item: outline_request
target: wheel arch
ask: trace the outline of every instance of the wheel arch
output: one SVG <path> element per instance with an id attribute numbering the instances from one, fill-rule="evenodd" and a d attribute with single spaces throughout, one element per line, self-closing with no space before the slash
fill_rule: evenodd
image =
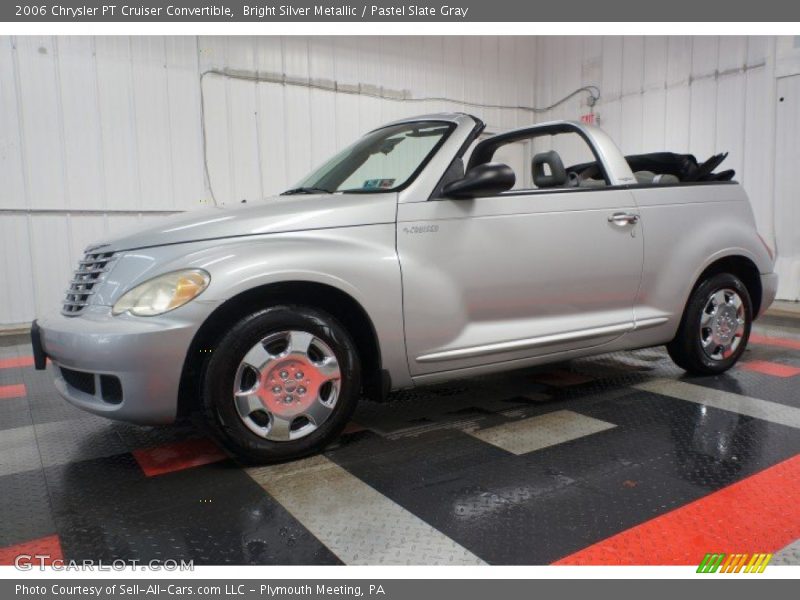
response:
<path id="1" fill-rule="evenodd" d="M 362 390 L 365 397 L 375 400 L 383 400 L 391 387 L 388 372 L 383 369 L 380 342 L 374 325 L 367 312 L 359 302 L 349 294 L 329 284 L 299 280 L 264 284 L 244 291 L 227 300 L 212 312 L 197 331 L 187 351 L 181 375 L 178 404 L 178 416 L 186 416 L 199 406 L 199 377 L 212 353 L 216 343 L 233 324 L 257 308 L 280 304 L 300 304 L 326 312 L 338 320 L 353 338 L 362 368 Z"/>
<path id="2" fill-rule="evenodd" d="M 747 289 L 751 299 L 753 311 L 753 320 L 759 314 L 761 306 L 763 293 L 760 272 L 753 260 L 746 256 L 739 254 L 731 254 L 716 259 L 706 266 L 695 279 L 693 284 L 684 304 L 684 310 L 698 286 L 708 278 L 719 273 L 731 273 L 740 279 Z"/>

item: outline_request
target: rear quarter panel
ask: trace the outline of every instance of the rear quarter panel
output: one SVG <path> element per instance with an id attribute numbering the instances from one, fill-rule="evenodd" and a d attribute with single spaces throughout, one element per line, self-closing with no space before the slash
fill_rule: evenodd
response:
<path id="1" fill-rule="evenodd" d="M 668 316 L 668 321 L 661 327 L 635 333 L 636 345 L 661 344 L 674 337 L 688 297 L 699 276 L 709 265 L 726 256 L 745 256 L 755 264 L 761 273 L 773 272 L 773 262 L 757 233 L 751 207 L 744 191 L 738 184 L 697 184 L 689 185 L 632 189 L 641 216 L 642 230 L 645 244 L 642 278 L 636 305 L 636 320 Z"/>

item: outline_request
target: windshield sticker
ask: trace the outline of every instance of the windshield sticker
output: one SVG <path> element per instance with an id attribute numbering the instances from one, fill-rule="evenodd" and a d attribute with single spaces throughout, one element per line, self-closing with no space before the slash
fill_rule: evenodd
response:
<path id="1" fill-rule="evenodd" d="M 389 189 L 393 187 L 395 179 L 393 178 L 386 178 L 384 179 L 374 179 L 366 180 L 363 185 L 361 189 Z"/>

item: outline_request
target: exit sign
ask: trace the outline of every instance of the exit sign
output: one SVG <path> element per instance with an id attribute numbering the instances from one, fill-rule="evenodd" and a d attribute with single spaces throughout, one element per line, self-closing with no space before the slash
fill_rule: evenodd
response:
<path id="1" fill-rule="evenodd" d="M 587 114 L 583 114 L 580 118 L 581 122 L 588 124 L 594 125 L 597 124 L 597 116 L 593 113 L 588 113 Z"/>

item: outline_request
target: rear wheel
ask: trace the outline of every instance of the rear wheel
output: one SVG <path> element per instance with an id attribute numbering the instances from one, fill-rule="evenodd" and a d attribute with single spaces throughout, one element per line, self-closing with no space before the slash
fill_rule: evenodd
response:
<path id="1" fill-rule="evenodd" d="M 320 450 L 340 433 L 355 409 L 360 389 L 360 370 L 354 344 L 346 331 L 329 315 L 311 308 L 298 306 L 277 306 L 251 314 L 240 321 L 220 340 L 204 372 L 202 386 L 203 402 L 207 420 L 225 446 L 244 459 L 257 462 L 271 462 L 295 458 Z"/>
<path id="2" fill-rule="evenodd" d="M 709 277 L 697 286 L 688 302 L 677 334 L 674 340 L 667 345 L 669 355 L 677 365 L 689 372 L 699 374 L 715 374 L 724 372 L 735 364 L 744 352 L 750 333 L 752 322 L 752 301 L 745 285 L 731 273 L 720 273 Z"/>

